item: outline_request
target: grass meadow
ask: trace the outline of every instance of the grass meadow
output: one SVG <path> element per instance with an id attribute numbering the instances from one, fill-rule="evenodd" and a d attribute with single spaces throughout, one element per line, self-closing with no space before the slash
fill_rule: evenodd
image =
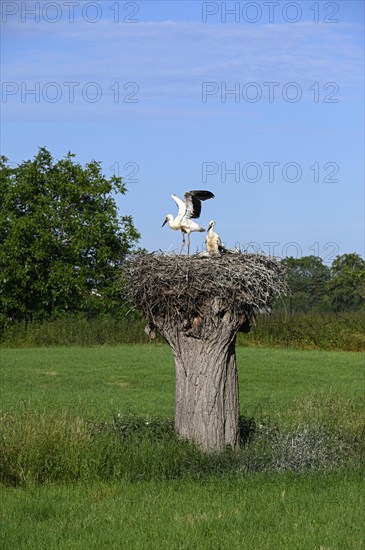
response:
<path id="1" fill-rule="evenodd" d="M 3 549 L 152 549 L 355 550 L 364 548 L 361 510 L 364 494 L 361 470 L 364 441 L 363 405 L 364 401 L 363 357 L 361 353 L 239 347 L 237 352 L 240 386 L 242 445 L 240 450 L 207 457 L 191 444 L 177 440 L 173 430 L 174 396 L 174 367 L 172 355 L 167 346 L 160 344 L 93 347 L 62 347 L 15 349 L 1 349 L 1 388 L 2 410 L 1 437 L 2 527 L 0 544 Z"/>

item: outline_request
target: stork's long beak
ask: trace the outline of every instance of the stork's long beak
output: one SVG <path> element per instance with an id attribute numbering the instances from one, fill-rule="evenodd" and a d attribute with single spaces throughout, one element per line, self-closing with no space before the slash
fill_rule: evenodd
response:
<path id="1" fill-rule="evenodd" d="M 167 222 L 167 218 L 166 218 L 163 223 L 161 227 L 165 227 L 164 226 Z"/>

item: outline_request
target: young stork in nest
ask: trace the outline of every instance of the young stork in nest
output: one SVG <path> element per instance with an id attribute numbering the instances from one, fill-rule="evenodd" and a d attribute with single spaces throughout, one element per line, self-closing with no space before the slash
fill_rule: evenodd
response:
<path id="1" fill-rule="evenodd" d="M 207 251 L 210 255 L 216 255 L 222 253 L 225 249 L 219 236 L 214 230 L 216 223 L 214 220 L 210 221 L 205 243 L 206 243 L 206 247 Z"/>
<path id="2" fill-rule="evenodd" d="M 163 222 L 162 227 L 167 223 L 174 230 L 181 230 L 183 238 L 181 248 L 179 254 L 181 254 L 185 244 L 185 234 L 188 234 L 188 255 L 190 252 L 190 232 L 204 232 L 205 230 L 197 223 L 192 220 L 199 218 L 201 211 L 201 202 L 215 197 L 212 192 L 204 190 L 195 190 L 184 193 L 184 201 L 175 195 L 171 195 L 172 198 L 178 206 L 178 215 L 174 218 L 173 214 L 168 214 Z"/>

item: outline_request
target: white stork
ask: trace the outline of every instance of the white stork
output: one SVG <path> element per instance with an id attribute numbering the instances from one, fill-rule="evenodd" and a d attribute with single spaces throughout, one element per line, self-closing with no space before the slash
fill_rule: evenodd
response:
<path id="1" fill-rule="evenodd" d="M 185 234 L 188 234 L 188 255 L 190 252 L 190 232 L 203 232 L 205 231 L 197 222 L 191 221 L 194 219 L 199 218 L 201 211 L 201 202 L 215 197 L 212 192 L 204 190 L 194 190 L 184 193 L 184 201 L 175 195 L 171 195 L 172 198 L 178 206 L 178 215 L 174 218 L 173 214 L 168 214 L 163 222 L 162 227 L 168 222 L 171 229 L 176 230 L 181 230 L 183 238 L 180 253 L 182 252 L 185 242 Z"/>
<path id="2" fill-rule="evenodd" d="M 207 232 L 206 241 L 206 248 L 209 254 L 216 255 L 224 251 L 225 249 L 219 236 L 214 230 L 215 224 L 217 223 L 213 220 L 209 222 L 209 227 Z"/>

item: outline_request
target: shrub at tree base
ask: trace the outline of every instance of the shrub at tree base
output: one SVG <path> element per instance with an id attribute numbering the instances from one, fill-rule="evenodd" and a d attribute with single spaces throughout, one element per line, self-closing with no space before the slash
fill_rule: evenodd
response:
<path id="1" fill-rule="evenodd" d="M 289 471 L 296 472 L 333 470 L 348 467 L 359 468 L 363 462 L 364 446 L 360 427 L 353 433 L 327 426 L 304 422 L 293 428 L 282 428 L 269 420 L 240 419 L 241 447 L 235 451 L 227 449 L 222 453 L 206 454 L 193 444 L 178 438 L 175 432 L 173 420 L 161 418 L 143 418 L 132 414 L 124 416 L 116 415 L 111 422 L 98 422 L 73 417 L 68 414 L 48 415 L 33 411 L 25 411 L 21 414 L 4 413 L 1 419 L 0 474 L 1 483 L 12 486 L 22 486 L 55 482 L 75 482 L 110 481 L 124 478 L 131 480 L 204 479 L 214 476 L 221 477 L 243 475 L 259 472 L 276 472 Z"/>

